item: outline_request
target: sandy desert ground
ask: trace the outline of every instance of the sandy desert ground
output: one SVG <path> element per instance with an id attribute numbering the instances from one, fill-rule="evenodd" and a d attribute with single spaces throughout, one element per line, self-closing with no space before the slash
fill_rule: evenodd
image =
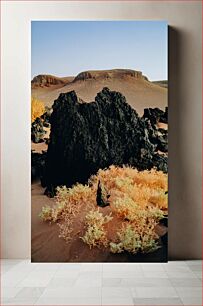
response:
<path id="1" fill-rule="evenodd" d="M 59 237 L 59 226 L 55 223 L 49 224 L 49 222 L 43 222 L 39 217 L 42 207 L 47 205 L 48 206 L 53 207 L 55 203 L 53 198 L 49 198 L 44 195 L 44 190 L 41 186 L 40 182 L 36 182 L 32 184 L 32 229 L 31 233 L 32 241 L 31 243 L 32 247 L 32 261 L 35 262 L 117 262 L 158 261 L 162 258 L 166 257 L 166 248 L 164 247 L 153 253 L 140 256 L 132 255 L 126 253 L 116 254 L 111 254 L 108 250 L 96 248 L 90 249 L 88 245 L 84 244 L 82 240 L 79 237 L 78 233 L 84 234 L 84 217 L 86 212 L 82 209 L 80 213 L 77 217 L 78 221 L 74 224 L 73 236 L 71 241 L 67 242 L 63 239 Z M 162 225 L 157 225 L 156 231 L 161 238 L 168 230 Z M 110 223 L 108 230 L 109 235 L 115 235 L 115 230 L 118 224 Z M 103 214 L 109 214 L 109 207 L 100 208 Z M 117 222 L 122 222 L 118 218 Z"/>

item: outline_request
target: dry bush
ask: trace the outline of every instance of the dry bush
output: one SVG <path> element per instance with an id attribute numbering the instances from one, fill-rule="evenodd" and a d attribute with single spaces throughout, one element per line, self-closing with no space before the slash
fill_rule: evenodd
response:
<path id="1" fill-rule="evenodd" d="M 87 227 L 85 234 L 81 239 L 91 247 L 89 248 L 95 247 L 95 246 L 99 247 L 104 246 L 102 247 L 107 247 L 108 243 L 107 234 L 104 227 L 105 224 L 112 220 L 112 219 L 111 215 L 108 215 L 104 216 L 98 209 L 96 210 L 92 210 L 87 214 L 85 218 L 85 222 Z"/>
<path id="2" fill-rule="evenodd" d="M 33 97 L 31 97 L 31 122 L 34 122 L 36 118 L 37 118 L 44 114 L 45 112 L 45 107 L 43 102 Z"/>
<path id="3" fill-rule="evenodd" d="M 93 193 L 89 186 L 80 184 L 77 184 L 71 188 L 64 186 L 57 187 L 57 190 L 55 198 L 56 205 L 52 208 L 48 209 L 48 207 L 43 207 L 40 216 L 43 221 L 57 222 L 60 229 L 60 233 L 59 237 L 64 238 L 67 242 L 71 239 L 72 231 L 72 225 L 74 219 L 81 210 L 81 206 L 86 205 L 86 209 L 90 209 L 94 204 L 90 205 L 91 201 L 95 201 Z"/>
<path id="4" fill-rule="evenodd" d="M 126 251 L 133 253 L 140 252 L 152 252 L 158 248 L 158 237 L 155 231 L 155 227 L 163 216 L 167 214 L 168 205 L 166 192 L 168 188 L 167 181 L 167 175 L 160 171 L 153 169 L 149 171 L 139 171 L 131 167 L 120 167 L 112 166 L 107 169 L 99 170 L 97 175 L 92 176 L 89 180 L 88 185 L 77 184 L 71 188 L 63 186 L 57 188 L 56 205 L 52 209 L 44 208 L 42 210 L 41 216 L 43 220 L 58 222 L 60 230 L 60 237 L 63 237 L 66 241 L 70 241 L 74 235 L 81 238 L 90 248 L 95 247 L 108 247 L 110 251 L 114 253 Z M 109 215 L 103 215 L 103 208 L 98 208 L 96 201 L 97 188 L 99 180 L 110 196 L 109 200 L 110 206 L 106 208 Z M 116 220 L 120 220 L 113 238 L 107 231 L 111 231 L 111 226 L 107 226 L 108 223 L 114 222 L 114 226 L 117 225 Z M 74 225 L 77 230 L 78 219 L 80 219 L 82 238 L 74 229 Z"/>
<path id="5" fill-rule="evenodd" d="M 109 247 L 110 245 L 110 251 L 113 253 L 120 253 L 124 251 L 127 251 L 134 254 L 138 253 L 139 251 L 145 253 L 153 252 L 159 248 L 158 241 L 158 237 L 155 232 L 154 229 L 156 223 L 154 223 L 152 219 L 146 225 L 145 223 L 144 232 L 143 230 L 143 226 L 137 224 L 133 224 L 127 223 L 128 224 L 123 224 L 121 230 L 117 232 L 117 242 L 110 242 Z"/>
<path id="6" fill-rule="evenodd" d="M 139 223 L 143 220 L 147 221 L 149 219 L 153 219 L 156 221 L 158 221 L 164 217 L 164 215 L 163 211 L 156 207 L 153 207 L 149 206 L 144 209 L 131 198 L 126 195 L 124 198 L 119 198 L 114 202 L 112 202 L 112 209 L 116 214 L 116 215 L 125 220 Z"/>
<path id="7" fill-rule="evenodd" d="M 42 206 L 42 210 L 40 214 L 39 215 L 39 216 L 42 220 L 46 222 L 47 221 L 52 222 L 53 220 L 53 209 L 51 207 L 47 206 L 43 207 Z"/>
<path id="8" fill-rule="evenodd" d="M 130 167 L 117 167 L 112 165 L 109 169 L 99 170 L 97 175 L 90 178 L 89 182 L 94 185 L 95 185 L 99 179 L 105 187 L 107 191 L 111 192 L 113 190 L 122 193 L 132 200 L 140 206 L 146 207 L 150 204 L 159 208 L 167 210 L 167 201 L 168 197 L 165 193 L 168 189 L 167 175 L 160 171 L 154 169 L 142 171 L 138 171 L 137 169 Z"/>

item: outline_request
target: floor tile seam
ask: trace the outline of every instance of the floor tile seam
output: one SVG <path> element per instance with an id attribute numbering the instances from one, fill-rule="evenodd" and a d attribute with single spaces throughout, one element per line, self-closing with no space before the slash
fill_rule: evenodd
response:
<path id="1" fill-rule="evenodd" d="M 41 294 L 38 298 L 35 304 L 34 302 L 34 305 L 36 305 L 36 304 L 38 301 L 42 296 L 44 292 L 48 286 L 48 283 L 47 286 L 41 288 L 44 288 L 43 292 Z M 49 283 L 52 281 L 50 280 L 54 280 L 53 279 L 57 272 L 59 268 L 60 267 L 58 267 L 55 272 L 51 279 L 50 279 Z M 30 287 L 33 288 L 35 287 Z"/>

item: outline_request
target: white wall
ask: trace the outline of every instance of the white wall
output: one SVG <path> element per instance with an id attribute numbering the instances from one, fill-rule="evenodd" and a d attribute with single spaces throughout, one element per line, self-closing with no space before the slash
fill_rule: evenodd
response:
<path id="1" fill-rule="evenodd" d="M 1 2 L 2 10 L 2 89 L 1 96 L 2 108 L 1 112 L 2 136 L 2 175 L 1 179 L 2 187 L 1 230 L 2 258 L 30 258 L 30 222 L 31 201 L 30 192 L 30 78 L 31 73 L 30 64 L 30 20 L 76 20 L 130 19 L 167 20 L 171 28 L 170 32 L 169 81 L 170 88 L 169 101 L 170 112 L 169 161 L 170 169 L 169 204 L 170 212 L 169 235 L 169 252 L 170 258 L 201 258 L 201 137 L 201 1 L 178 1 L 124 1 L 120 2 L 110 1 L 7 1 Z"/>

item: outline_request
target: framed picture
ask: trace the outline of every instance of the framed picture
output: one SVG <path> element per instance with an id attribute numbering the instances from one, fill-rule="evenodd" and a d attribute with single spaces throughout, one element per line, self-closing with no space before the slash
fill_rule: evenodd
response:
<path id="1" fill-rule="evenodd" d="M 168 187 L 168 67 L 168 27 L 166 21 L 137 21 L 31 21 L 31 68 L 32 72 L 31 93 L 31 134 L 32 216 L 32 262 L 167 262 Z"/>

